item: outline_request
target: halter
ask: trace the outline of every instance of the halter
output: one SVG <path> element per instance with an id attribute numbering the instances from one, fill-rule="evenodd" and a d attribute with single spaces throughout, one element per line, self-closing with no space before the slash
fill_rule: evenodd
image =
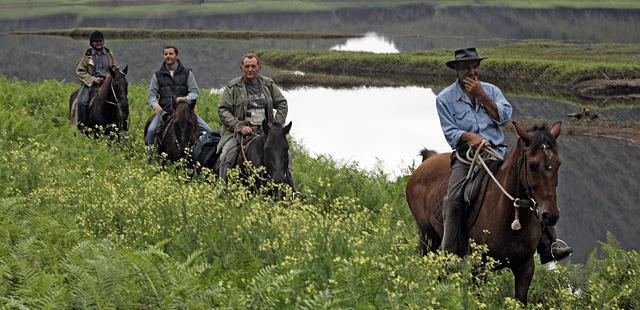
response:
<path id="1" fill-rule="evenodd" d="M 119 101 L 116 95 L 115 90 L 113 86 L 113 77 L 112 75 L 109 84 L 110 89 L 114 99 L 114 101 L 110 101 L 105 98 L 103 101 L 107 103 L 115 106 L 119 108 L 117 110 L 118 116 L 118 123 L 119 121 L 118 127 L 122 129 L 123 123 L 123 117 L 121 109 L 119 107 Z M 119 71 L 120 73 L 126 77 L 125 73 L 121 71 Z"/>
<path id="2" fill-rule="evenodd" d="M 482 140 L 481 145 L 475 150 L 475 154 L 471 154 L 471 148 L 468 149 L 465 155 L 466 159 L 461 157 L 457 151 L 456 154 L 456 158 L 465 164 L 470 165 L 469 171 L 466 178 L 469 178 L 474 170 L 474 169 L 478 168 L 478 162 L 484 168 L 493 181 L 507 198 L 508 198 L 513 202 L 513 206 L 515 210 L 515 218 L 511 225 L 511 229 L 516 231 L 521 229 L 521 225 L 519 219 L 519 208 L 526 208 L 525 205 L 529 205 L 529 209 L 534 212 L 534 214 L 539 220 L 537 202 L 533 199 L 528 181 L 527 169 L 525 167 L 525 190 L 527 198 L 515 198 L 507 192 L 493 174 L 485 162 L 481 155 L 483 151 L 500 160 L 504 160 L 504 158 L 492 148 L 487 140 Z M 522 168 L 522 163 L 526 162 L 526 147 L 519 159 L 520 162 L 518 172 Z"/>

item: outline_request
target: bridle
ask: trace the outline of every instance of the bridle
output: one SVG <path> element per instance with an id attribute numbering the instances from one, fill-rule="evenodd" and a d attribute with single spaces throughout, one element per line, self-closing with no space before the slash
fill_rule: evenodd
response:
<path id="1" fill-rule="evenodd" d="M 511 225 L 511 230 L 521 230 L 521 225 L 519 218 L 519 208 L 527 208 L 532 211 L 540 221 L 537 203 L 533 197 L 526 167 L 524 167 L 525 181 L 525 198 L 516 198 L 509 194 L 492 173 L 482 157 L 482 152 L 501 160 L 505 159 L 493 149 L 487 140 L 483 140 L 480 146 L 475 150 L 475 154 L 470 154 L 473 152 L 470 147 L 465 154 L 466 158 L 462 158 L 457 151 L 456 156 L 461 162 L 470 166 L 467 178 L 470 178 L 475 169 L 479 169 L 478 165 L 485 169 L 487 173 L 504 195 L 512 201 L 515 212 L 514 220 Z M 518 179 L 520 179 L 520 174 L 523 167 L 527 160 L 527 148 L 523 146 L 522 153 L 517 161 L 518 169 Z M 545 159 L 550 156 L 547 150 L 547 146 L 543 143 L 543 149 L 545 152 Z"/>
<path id="2" fill-rule="evenodd" d="M 113 101 L 111 101 L 106 98 L 103 101 L 107 103 L 113 105 L 117 107 L 118 121 L 118 128 L 122 128 L 123 127 L 124 117 L 122 112 L 120 108 L 120 101 L 117 96 L 114 88 L 113 83 L 114 77 L 110 75 L 109 83 L 110 93 L 111 93 L 113 97 Z M 123 75 L 126 81 L 126 73 L 119 71 L 119 73 Z"/>

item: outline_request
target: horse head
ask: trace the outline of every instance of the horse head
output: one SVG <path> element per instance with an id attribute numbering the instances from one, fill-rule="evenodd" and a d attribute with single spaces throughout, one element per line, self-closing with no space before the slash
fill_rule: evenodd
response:
<path id="1" fill-rule="evenodd" d="M 128 64 L 122 71 L 118 67 L 112 66 L 109 69 L 109 86 L 107 98 L 109 98 L 109 102 L 116 105 L 118 110 L 118 127 L 122 130 L 127 130 L 128 110 L 128 82 L 126 78 L 128 68 Z"/>
<path id="2" fill-rule="evenodd" d="M 174 100 L 172 104 L 174 109 L 173 118 L 173 128 L 177 145 L 180 150 L 183 151 L 194 144 L 198 133 L 197 118 L 194 109 L 196 104 L 187 100 Z"/>
<path id="3" fill-rule="evenodd" d="M 284 127 L 280 124 L 276 123 L 270 125 L 265 119 L 262 124 L 262 128 L 265 136 L 263 152 L 264 156 L 264 164 L 268 174 L 275 183 L 286 183 L 286 174 L 289 164 L 289 157 L 288 153 L 289 147 L 288 141 L 286 137 L 290 130 L 292 125 L 292 121 Z"/>
<path id="4" fill-rule="evenodd" d="M 557 199 L 558 171 L 561 161 L 556 141 L 561 131 L 561 122 L 556 122 L 549 129 L 546 125 L 536 126 L 528 130 L 521 127 L 515 122 L 513 122 L 514 126 L 519 137 L 519 144 L 522 154 L 519 160 L 519 167 L 520 182 L 529 197 L 533 198 L 537 202 L 538 212 L 541 221 L 546 225 L 552 226 L 556 224 L 559 218 L 559 209 L 557 203 Z"/>

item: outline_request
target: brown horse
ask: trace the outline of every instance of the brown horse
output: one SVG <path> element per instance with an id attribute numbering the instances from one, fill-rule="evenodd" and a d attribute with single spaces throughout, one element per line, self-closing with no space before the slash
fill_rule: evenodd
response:
<path id="1" fill-rule="evenodd" d="M 556 191 L 560 161 L 556 140 L 561 130 L 561 122 L 553 124 L 550 129 L 546 126 L 538 126 L 527 131 L 513 121 L 519 139 L 495 175 L 496 179 L 512 197 L 521 199 L 516 203 L 512 202 L 491 179 L 485 189 L 484 198 L 477 198 L 475 205 L 479 210 L 474 219 L 467 222 L 468 235 L 477 242 L 488 245 L 488 255 L 498 260 L 501 268 L 506 267 L 510 268 L 515 277 L 515 297 L 526 305 L 528 291 L 534 272 L 534 262 L 533 257 L 541 236 L 541 222 L 547 225 L 554 225 L 559 218 Z M 447 188 L 450 165 L 450 153 L 428 156 L 409 178 L 406 193 L 408 204 L 416 220 L 420 237 L 420 247 L 423 252 L 439 249 L 443 236 L 442 207 Z M 531 208 L 519 208 L 519 218 L 521 229 L 517 230 L 512 229 L 512 223 L 516 217 L 516 204 Z"/>
<path id="2" fill-rule="evenodd" d="M 158 154 L 167 153 L 166 159 L 171 162 L 176 162 L 183 158 L 187 159 L 189 167 L 192 163 L 191 158 L 191 150 L 196 140 L 198 133 L 198 124 L 196 114 L 194 110 L 195 103 L 191 103 L 186 100 L 177 102 L 174 100 L 172 104 L 174 112 L 163 125 L 160 131 L 159 141 Z M 144 131 L 146 137 L 148 128 L 153 116 L 146 123 Z"/>

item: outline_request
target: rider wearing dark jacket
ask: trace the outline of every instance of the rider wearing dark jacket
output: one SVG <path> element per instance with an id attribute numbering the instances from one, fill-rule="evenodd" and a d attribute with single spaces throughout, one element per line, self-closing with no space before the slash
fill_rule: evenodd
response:
<path id="1" fill-rule="evenodd" d="M 149 125 L 145 141 L 148 146 L 154 144 L 155 131 L 158 126 L 161 116 L 164 112 L 173 113 L 173 101 L 183 98 L 194 104 L 199 94 L 199 90 L 193 72 L 189 68 L 184 66 L 178 58 L 177 60 L 178 50 L 175 46 L 168 46 L 163 49 L 164 61 L 159 70 L 152 75 L 148 92 L 148 101 L 151 108 L 157 113 Z M 210 133 L 211 129 L 197 113 L 196 114 L 200 133 L 205 134 Z"/>

